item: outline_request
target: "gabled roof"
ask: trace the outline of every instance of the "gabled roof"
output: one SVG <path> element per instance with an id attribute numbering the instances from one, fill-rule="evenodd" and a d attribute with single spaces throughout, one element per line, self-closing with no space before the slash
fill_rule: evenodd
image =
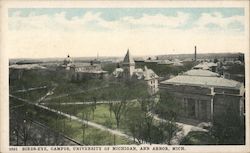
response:
<path id="1" fill-rule="evenodd" d="M 129 51 L 129 49 L 128 49 L 123 61 L 123 63 L 128 64 L 134 64 L 135 63 Z"/>
<path id="2" fill-rule="evenodd" d="M 155 73 L 152 69 L 148 69 L 145 65 L 144 78 L 144 80 L 147 80 L 156 79 L 160 77 L 156 74 Z"/>
<path id="3" fill-rule="evenodd" d="M 209 62 L 210 63 L 206 62 L 203 62 L 205 63 L 201 63 L 195 66 L 194 69 L 205 69 L 205 70 L 210 68 L 214 66 L 217 66 L 217 63 Z"/>

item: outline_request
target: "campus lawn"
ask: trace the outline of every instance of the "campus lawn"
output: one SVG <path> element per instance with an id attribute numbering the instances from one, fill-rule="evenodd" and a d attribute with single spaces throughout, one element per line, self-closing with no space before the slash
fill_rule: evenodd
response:
<path id="1" fill-rule="evenodd" d="M 93 105 L 58 105 L 52 104 L 50 105 L 46 105 L 49 107 L 57 110 L 61 110 L 61 111 L 66 113 L 71 114 L 78 117 L 83 119 L 86 120 L 100 124 L 108 128 L 115 129 L 117 129 L 116 120 L 113 111 L 110 111 L 110 107 L 109 104 L 96 104 L 96 107 L 93 114 Z M 127 111 L 128 112 L 124 111 L 126 112 L 122 112 L 119 130 L 120 130 L 126 133 L 126 134 L 130 134 L 130 133 L 127 128 L 126 123 L 126 113 L 130 113 Z M 131 106 L 129 107 L 135 107 L 133 106 L 140 105 L 136 102 L 129 102 L 127 105 Z M 86 112 L 88 116 L 86 119 Z M 85 117 L 84 115 L 85 113 Z"/>
<path id="2" fill-rule="evenodd" d="M 78 122 L 51 112 L 42 109 L 31 105 L 24 104 L 24 106 L 20 108 L 18 108 L 18 113 L 20 113 L 29 117 L 44 124 L 51 128 L 51 130 L 52 130 L 63 133 L 65 135 L 85 145 L 108 145 L 121 144 L 119 145 L 126 144 L 130 144 L 134 143 L 126 138 L 115 135 L 117 136 L 115 136 L 109 132 L 100 130 L 87 125 L 85 126 Z M 84 139 L 83 137 L 83 131 L 85 129 Z M 16 103 L 15 101 L 11 101 L 11 103 Z M 18 102 L 18 105 L 22 103 Z M 12 104 L 10 105 L 14 105 L 16 104 Z"/>

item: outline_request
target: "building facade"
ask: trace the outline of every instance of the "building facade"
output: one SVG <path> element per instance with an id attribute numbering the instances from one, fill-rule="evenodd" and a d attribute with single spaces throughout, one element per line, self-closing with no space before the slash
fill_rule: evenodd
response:
<path id="1" fill-rule="evenodd" d="M 113 74 L 114 77 L 128 80 L 133 79 L 140 80 L 144 80 L 146 83 L 148 87 L 148 90 L 150 94 L 155 94 L 158 90 L 158 76 L 153 70 L 149 69 L 145 66 L 144 69 L 138 68 L 136 70 L 135 66 L 135 62 L 130 53 L 128 49 L 127 52 L 123 60 L 121 68 L 116 68 Z"/>
<path id="2" fill-rule="evenodd" d="M 79 81 L 87 79 L 104 79 L 106 78 L 108 74 L 107 71 L 103 71 L 100 64 L 101 63 L 96 60 L 89 63 L 74 63 L 72 59 L 71 59 L 69 55 L 65 58 L 62 65 L 61 66 L 62 69 L 65 73 L 66 77 L 74 81 Z"/>
<path id="3" fill-rule="evenodd" d="M 216 120 L 216 116 L 231 112 L 240 116 L 243 115 L 244 105 L 244 85 L 239 82 L 219 77 L 216 73 L 206 70 L 191 70 L 183 74 L 162 82 L 161 82 L 159 87 L 162 94 L 169 94 L 173 96 L 175 101 L 180 107 L 179 115 L 183 118 L 186 118 L 198 121 L 212 122 Z"/>

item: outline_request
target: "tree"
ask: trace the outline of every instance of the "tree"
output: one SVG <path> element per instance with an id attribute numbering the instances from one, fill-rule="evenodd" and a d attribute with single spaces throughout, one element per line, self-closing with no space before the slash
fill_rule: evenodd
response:
<path id="1" fill-rule="evenodd" d="M 97 98 L 94 94 L 93 99 L 93 103 L 91 104 L 92 116 L 93 121 L 94 119 L 94 115 L 96 108 Z"/>
<path id="2" fill-rule="evenodd" d="M 82 129 L 82 142 L 84 145 L 85 139 L 85 133 L 87 126 L 88 125 L 84 123 L 83 122 L 81 127 Z M 86 120 L 84 119 L 88 118 L 86 113 L 82 113 L 82 120 Z"/>
<path id="3" fill-rule="evenodd" d="M 225 112 L 219 115 L 216 115 L 214 118 L 214 122 L 212 127 L 210 130 L 211 135 L 216 139 L 218 144 L 245 144 L 245 120 L 242 116 L 243 119 L 241 119 L 241 116 L 239 116 L 238 112 L 234 110 L 235 109 L 230 106 L 227 106 Z"/>
<path id="4" fill-rule="evenodd" d="M 127 104 L 127 100 L 130 99 L 130 91 L 128 87 L 124 85 L 115 85 L 113 89 L 114 91 L 113 93 L 112 91 L 115 100 L 119 101 L 121 102 L 113 103 L 111 109 L 114 114 L 116 121 L 116 125 L 118 129 L 120 125 L 120 123 L 121 117 L 125 110 Z"/>
<path id="5" fill-rule="evenodd" d="M 116 127 L 119 128 L 120 124 L 120 122 L 122 114 L 123 113 L 126 106 L 126 101 L 122 101 L 119 103 L 114 103 L 111 109 L 113 111 L 116 121 Z"/>
<path id="6" fill-rule="evenodd" d="M 177 120 L 180 108 L 179 104 L 178 104 L 173 96 L 169 93 L 165 93 L 161 92 L 160 95 L 160 100 L 156 107 L 156 112 L 158 112 L 160 117 L 162 118 L 162 122 L 161 120 L 159 127 L 163 138 L 167 144 L 171 144 L 171 140 L 176 136 L 177 132 L 181 131 L 181 128 L 176 124 L 176 120 Z"/>
<path id="7" fill-rule="evenodd" d="M 134 139 L 134 141 L 140 143 L 138 144 L 142 144 L 145 140 L 146 139 L 144 134 L 145 132 L 145 124 L 144 120 L 145 114 L 140 107 L 132 106 L 128 108 L 129 112 L 129 113 L 126 114 L 126 125 L 131 133 Z"/>

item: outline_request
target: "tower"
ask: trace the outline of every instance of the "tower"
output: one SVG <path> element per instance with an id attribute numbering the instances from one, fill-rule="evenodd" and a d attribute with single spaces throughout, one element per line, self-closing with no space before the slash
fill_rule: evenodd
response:
<path id="1" fill-rule="evenodd" d="M 123 76 L 127 79 L 131 78 L 134 72 L 135 68 L 135 63 L 129 51 L 129 49 L 128 49 L 123 61 L 122 65 L 123 71 L 124 69 L 123 74 Z"/>
<path id="2" fill-rule="evenodd" d="M 197 49 L 195 45 L 195 50 L 194 57 L 194 61 L 198 60 L 197 59 L 197 54 L 196 49 Z"/>

